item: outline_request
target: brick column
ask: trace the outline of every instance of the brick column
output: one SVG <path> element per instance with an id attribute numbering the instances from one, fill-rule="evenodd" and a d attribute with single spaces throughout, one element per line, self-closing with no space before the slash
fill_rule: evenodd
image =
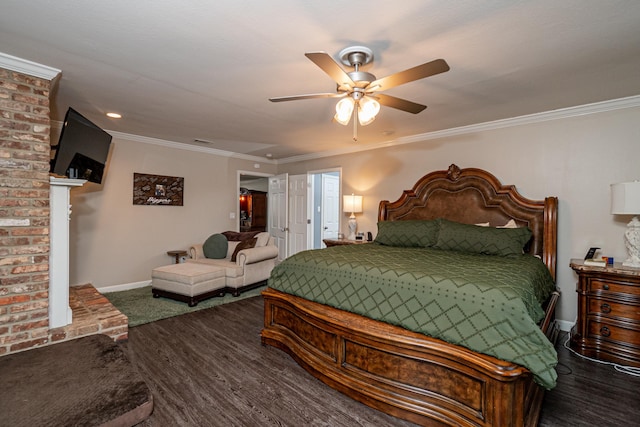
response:
<path id="1" fill-rule="evenodd" d="M 0 355 L 44 344 L 49 341 L 48 333 L 49 239 L 49 182 L 50 126 L 49 92 L 52 81 L 0 67 Z"/>

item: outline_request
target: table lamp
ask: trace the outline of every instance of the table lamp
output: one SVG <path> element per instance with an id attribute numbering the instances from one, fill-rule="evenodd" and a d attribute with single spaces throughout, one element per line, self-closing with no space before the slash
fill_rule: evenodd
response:
<path id="1" fill-rule="evenodd" d="M 349 221 L 349 231 L 348 240 L 355 240 L 356 238 L 357 223 L 355 213 L 362 213 L 362 201 L 363 197 L 360 195 L 356 195 L 353 194 L 349 195 L 343 195 L 343 212 L 347 213 L 351 213 Z"/>
<path id="2" fill-rule="evenodd" d="M 618 183 L 611 185 L 611 214 L 618 215 L 634 215 L 633 219 L 628 223 L 625 233 L 625 245 L 629 256 L 627 260 L 622 263 L 625 266 L 640 268 L 640 221 L 637 216 L 640 212 L 640 182 L 635 181 L 633 182 Z"/>

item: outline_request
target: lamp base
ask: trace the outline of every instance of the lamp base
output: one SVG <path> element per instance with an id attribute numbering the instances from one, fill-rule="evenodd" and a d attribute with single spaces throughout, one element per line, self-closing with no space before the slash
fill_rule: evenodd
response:
<path id="1" fill-rule="evenodd" d="M 629 258 L 623 262 L 622 265 L 626 267 L 639 268 L 640 268 L 640 259 L 637 259 Z"/>
<path id="2" fill-rule="evenodd" d="M 357 221 L 356 220 L 355 215 L 352 213 L 348 222 L 349 232 L 349 234 L 347 238 L 349 240 L 356 240 Z"/>
<path id="3" fill-rule="evenodd" d="M 635 216 L 627 225 L 627 229 L 624 234 L 625 238 L 625 244 L 629 256 L 627 260 L 622 263 L 623 266 L 636 268 L 640 268 L 640 220 Z"/>

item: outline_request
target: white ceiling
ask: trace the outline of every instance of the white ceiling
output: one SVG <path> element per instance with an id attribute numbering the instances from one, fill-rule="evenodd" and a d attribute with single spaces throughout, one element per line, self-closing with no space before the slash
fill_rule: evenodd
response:
<path id="1" fill-rule="evenodd" d="M 97 1 L 3 0 L 0 10 L 0 52 L 63 70 L 52 96 L 52 118 L 61 122 L 69 105 L 108 130 L 258 156 L 272 155 L 276 160 L 352 146 L 352 127 L 332 123 L 336 99 L 318 99 L 277 103 L 268 102 L 269 97 L 335 91 L 337 85 L 303 53 L 324 50 L 335 58 L 340 50 L 351 45 L 365 45 L 374 51 L 374 63 L 362 68 L 380 78 L 438 58 L 446 59 L 451 71 L 390 89 L 385 93 L 429 106 L 418 116 L 383 106 L 375 123 L 360 129 L 358 145 L 365 146 L 447 129 L 640 94 L 640 0 L 455 0 L 366 0 L 255 0 L 251 1 L 229 0 L 125 0 Z M 103 116 L 108 111 L 120 112 L 124 117 L 118 121 Z M 193 143 L 194 139 L 209 140 L 211 144 Z"/>

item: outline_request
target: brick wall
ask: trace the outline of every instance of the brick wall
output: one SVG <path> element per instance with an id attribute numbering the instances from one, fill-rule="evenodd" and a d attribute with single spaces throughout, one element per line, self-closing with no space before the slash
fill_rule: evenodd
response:
<path id="1" fill-rule="evenodd" d="M 49 339 L 48 320 L 49 252 L 49 180 L 50 134 L 49 90 L 51 81 L 0 68 L 0 355 L 48 343 Z"/>

